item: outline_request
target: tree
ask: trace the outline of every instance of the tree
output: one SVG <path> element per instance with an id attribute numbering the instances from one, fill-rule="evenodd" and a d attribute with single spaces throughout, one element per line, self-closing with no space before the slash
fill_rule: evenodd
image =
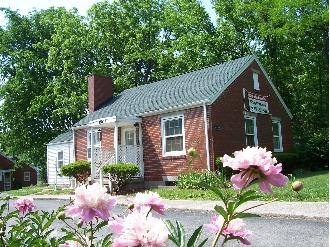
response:
<path id="1" fill-rule="evenodd" d="M 312 136 L 324 128 L 328 128 L 328 77 L 329 73 L 328 64 L 328 2 L 316 0 L 308 1 L 302 1 L 292 0 L 288 1 L 278 0 L 263 0 L 243 1 L 237 0 L 225 1 L 215 0 L 214 4 L 219 17 L 219 29 L 225 25 L 230 26 L 245 45 L 249 44 L 251 52 L 258 54 L 279 91 L 293 113 L 295 134 L 297 142 L 304 143 Z M 328 131 L 320 131 L 324 133 Z"/>
<path id="2" fill-rule="evenodd" d="M 0 95 L 3 102 L 0 109 L 1 125 L 1 145 L 5 152 L 18 157 L 21 162 L 26 162 L 45 167 L 46 155 L 46 148 L 45 144 L 71 126 L 75 122 L 83 116 L 86 103 L 86 92 L 79 77 L 72 78 L 67 71 L 76 68 L 72 73 L 77 73 L 80 69 L 78 64 L 73 65 L 67 58 L 61 57 L 65 64 L 54 63 L 55 50 L 59 48 L 60 34 L 65 35 L 61 25 L 66 24 L 67 32 L 71 21 L 71 29 L 82 30 L 80 18 L 75 12 L 68 12 L 64 8 L 50 9 L 31 13 L 27 16 L 22 16 L 17 12 L 6 9 L 1 9 L 6 15 L 8 22 L 7 26 L 1 31 L 0 44 L 0 73 L 4 81 L 0 88 Z M 63 42 L 62 47 L 69 45 L 76 47 L 74 43 Z M 66 54 L 69 58 L 73 55 L 72 51 Z M 62 56 L 67 50 L 61 49 Z M 80 77 L 85 76 L 85 72 L 81 72 Z M 71 41 L 75 36 L 71 36 Z M 61 58 L 56 57 L 57 61 Z"/>

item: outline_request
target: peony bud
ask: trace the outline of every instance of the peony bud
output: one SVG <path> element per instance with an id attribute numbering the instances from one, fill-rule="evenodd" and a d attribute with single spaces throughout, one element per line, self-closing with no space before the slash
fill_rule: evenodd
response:
<path id="1" fill-rule="evenodd" d="M 292 183 L 292 190 L 297 192 L 303 189 L 303 183 L 300 181 L 296 181 Z"/>
<path id="2" fill-rule="evenodd" d="M 60 220 L 65 220 L 66 215 L 65 214 L 62 210 L 61 213 L 60 211 L 57 215 L 57 218 Z"/>

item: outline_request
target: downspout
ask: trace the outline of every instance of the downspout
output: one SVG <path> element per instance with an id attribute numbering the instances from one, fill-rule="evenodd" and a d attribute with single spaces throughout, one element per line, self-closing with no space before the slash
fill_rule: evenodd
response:
<path id="1" fill-rule="evenodd" d="M 206 103 L 204 102 L 203 104 L 204 126 L 205 141 L 206 155 L 207 163 L 207 167 L 208 171 L 211 171 L 210 165 L 210 161 L 209 144 L 208 129 L 207 118 L 207 114 Z"/>

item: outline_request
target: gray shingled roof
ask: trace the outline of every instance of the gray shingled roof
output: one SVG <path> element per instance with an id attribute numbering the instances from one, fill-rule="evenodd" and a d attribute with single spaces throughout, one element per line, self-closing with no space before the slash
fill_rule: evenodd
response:
<path id="1" fill-rule="evenodd" d="M 61 134 L 48 143 L 48 145 L 51 144 L 55 144 L 67 142 L 73 141 L 73 134 L 72 130 L 70 130 L 66 132 Z"/>
<path id="2" fill-rule="evenodd" d="M 237 73 L 247 66 L 246 65 L 251 63 L 255 57 L 251 55 L 234 60 L 201 69 L 152 83 L 132 88 L 126 90 L 111 100 L 101 108 L 96 111 L 89 114 L 74 125 L 75 126 L 85 125 L 94 120 L 102 118 L 117 116 L 117 117 L 140 116 L 149 113 L 156 113 L 168 109 L 174 109 L 179 107 L 188 108 L 199 103 L 200 105 L 204 102 L 210 105 L 222 92 L 238 75 Z"/>

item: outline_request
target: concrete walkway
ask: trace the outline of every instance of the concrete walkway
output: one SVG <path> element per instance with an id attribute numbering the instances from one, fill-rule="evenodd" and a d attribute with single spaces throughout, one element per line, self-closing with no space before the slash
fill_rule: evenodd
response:
<path id="1" fill-rule="evenodd" d="M 241 210 L 243 210 L 253 207 L 247 212 L 259 214 L 259 215 L 264 216 L 287 217 L 292 218 L 304 218 L 329 221 L 329 202 L 276 202 L 252 201 L 244 204 Z M 165 199 L 164 202 L 168 209 L 196 210 L 214 211 L 214 206 L 220 202 L 215 201 L 205 200 L 169 200 Z M 54 199 L 60 200 L 74 198 L 74 195 L 36 195 L 32 197 L 35 199 L 48 199 L 46 200 Z M 126 196 L 116 196 L 118 204 L 127 205 L 128 201 Z M 265 205 L 257 206 L 261 204 Z"/>

